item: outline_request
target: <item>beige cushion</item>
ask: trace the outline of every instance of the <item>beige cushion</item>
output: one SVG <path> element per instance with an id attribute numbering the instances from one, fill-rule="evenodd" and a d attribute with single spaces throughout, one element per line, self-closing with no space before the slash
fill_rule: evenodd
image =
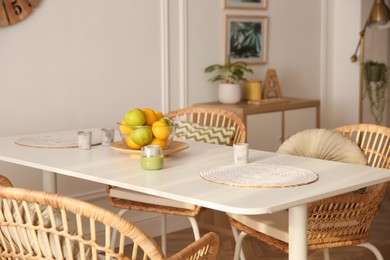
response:
<path id="1" fill-rule="evenodd" d="M 286 140 L 279 148 L 277 152 L 281 153 L 327 160 L 366 165 L 367 163 L 367 159 L 359 146 L 350 139 L 335 131 L 324 129 L 310 129 L 297 133 Z"/>
<path id="2" fill-rule="evenodd" d="M 145 203 L 159 205 L 164 206 L 168 206 L 177 208 L 188 209 L 192 210 L 196 207 L 195 205 L 182 202 L 174 200 L 164 198 L 147 194 L 129 190 L 116 187 L 112 187 L 110 190 L 110 196 L 116 198 L 128 200 Z"/>
<path id="3" fill-rule="evenodd" d="M 282 211 L 270 214 L 258 215 L 241 215 L 228 213 L 229 216 L 239 222 L 255 230 L 260 232 L 271 236 L 280 240 L 288 243 L 288 213 L 287 209 Z"/>

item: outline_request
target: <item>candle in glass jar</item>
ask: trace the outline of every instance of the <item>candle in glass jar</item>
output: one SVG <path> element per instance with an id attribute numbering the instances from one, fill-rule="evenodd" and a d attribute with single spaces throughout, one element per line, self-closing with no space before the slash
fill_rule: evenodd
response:
<path id="1" fill-rule="evenodd" d="M 140 160 L 142 168 L 146 170 L 157 170 L 162 169 L 164 158 L 163 160 L 163 155 L 161 147 L 156 145 L 147 145 L 149 146 L 144 146 Z"/>
<path id="2" fill-rule="evenodd" d="M 157 170 L 162 169 L 163 165 L 163 156 L 161 155 L 156 155 L 148 157 L 144 156 L 141 156 L 141 165 L 143 169 L 148 170 Z"/>

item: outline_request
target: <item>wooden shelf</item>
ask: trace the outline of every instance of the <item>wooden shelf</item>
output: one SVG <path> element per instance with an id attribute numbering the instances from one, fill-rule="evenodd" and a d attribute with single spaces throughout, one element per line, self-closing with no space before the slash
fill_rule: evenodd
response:
<path id="1" fill-rule="evenodd" d="M 248 103 L 246 100 L 236 104 L 224 104 L 219 102 L 215 102 L 199 103 L 193 105 L 196 106 L 221 107 L 231 111 L 235 113 L 239 116 L 246 122 L 246 117 L 247 115 L 263 113 L 282 111 L 313 107 L 315 107 L 317 116 L 316 123 L 317 127 L 321 126 L 320 125 L 320 101 L 318 100 L 308 99 L 288 98 L 284 98 L 279 100 L 281 102 L 271 102 L 271 100 L 264 99 L 263 101 L 258 104 Z"/>

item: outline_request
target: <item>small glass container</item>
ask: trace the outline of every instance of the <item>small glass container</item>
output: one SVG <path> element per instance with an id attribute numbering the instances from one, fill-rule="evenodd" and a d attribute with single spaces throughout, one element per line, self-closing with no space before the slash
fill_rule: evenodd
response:
<path id="1" fill-rule="evenodd" d="M 142 168 L 146 170 L 158 170 L 162 169 L 164 160 L 162 150 L 160 146 L 156 145 L 147 145 L 142 148 L 142 152 L 140 160 Z"/>
<path id="2" fill-rule="evenodd" d="M 236 143 L 238 144 L 233 144 L 234 154 L 234 162 L 237 164 L 244 164 L 248 163 L 249 145 L 248 143 Z"/>
<path id="3" fill-rule="evenodd" d="M 101 131 L 101 144 L 104 146 L 110 146 L 110 144 L 114 141 L 115 131 L 113 128 L 102 128 Z"/>
<path id="4" fill-rule="evenodd" d="M 78 148 L 82 150 L 86 150 L 91 149 L 92 136 L 92 132 L 90 131 L 78 131 Z"/>

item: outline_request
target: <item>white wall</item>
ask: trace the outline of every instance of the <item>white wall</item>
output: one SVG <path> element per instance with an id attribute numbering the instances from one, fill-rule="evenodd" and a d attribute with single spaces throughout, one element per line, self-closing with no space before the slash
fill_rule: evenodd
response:
<path id="1" fill-rule="evenodd" d="M 326 66 L 326 75 L 324 78 L 327 84 L 323 86 L 324 90 L 324 95 L 322 101 L 322 127 L 333 128 L 344 124 L 357 123 L 358 119 L 359 83 L 359 67 L 358 63 L 352 63 L 350 58 L 354 52 L 359 37 L 361 18 L 360 19 L 361 6 L 359 1 L 353 0 L 347 0 L 341 1 L 333 0 L 331 1 L 326 1 L 327 17 L 323 18 L 323 22 L 327 24 L 326 40 L 324 48 L 326 48 L 326 55 L 322 61 L 324 66 Z"/>
<path id="2" fill-rule="evenodd" d="M 117 1 L 115 5 L 102 1 L 83 0 L 85 1 L 42 1 L 37 10 L 23 22 L 0 30 L 1 44 L 0 56 L 1 78 L 1 85 L 5 92 L 2 96 L 0 111 L 3 122 L 1 130 L 2 135 L 29 133 L 47 130 L 70 129 L 78 127 L 112 125 L 122 116 L 123 112 L 134 106 L 153 106 L 159 108 L 161 104 L 159 92 L 160 81 L 159 12 L 159 2 L 154 0 L 138 1 Z M 140 13 L 148 14 L 148 20 L 141 19 Z M 153 87 L 155 91 L 141 91 L 139 90 Z"/>

